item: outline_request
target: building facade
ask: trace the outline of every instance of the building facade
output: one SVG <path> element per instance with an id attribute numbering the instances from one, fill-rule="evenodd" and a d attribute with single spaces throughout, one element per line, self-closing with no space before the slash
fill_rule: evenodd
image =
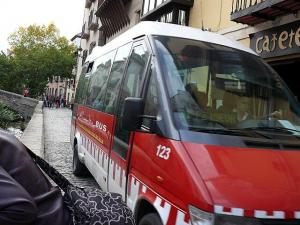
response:
<path id="1" fill-rule="evenodd" d="M 65 94 L 65 83 L 63 79 L 62 79 L 58 76 L 53 76 L 51 80 L 50 78 L 46 88 L 45 94 L 48 96 L 52 96 L 57 97 L 61 96 Z"/>
<path id="2" fill-rule="evenodd" d="M 221 34 L 238 41 L 251 48 L 261 56 L 280 74 L 282 78 L 288 85 L 295 95 L 300 97 L 300 92 L 297 88 L 297 78 L 294 72 L 297 68 L 300 62 L 300 0 L 86 0 L 83 26 L 81 36 L 81 50 L 78 60 L 77 80 L 80 74 L 82 65 L 87 56 L 96 45 L 101 46 L 110 41 L 140 21 L 146 20 L 163 22 L 189 26 Z"/>
<path id="3" fill-rule="evenodd" d="M 203 29 L 218 33 L 240 42 L 249 47 L 266 60 L 280 75 L 292 91 L 295 96 L 300 97 L 300 92 L 297 86 L 297 68 L 300 64 L 300 1 L 298 0 L 207 0 L 196 0 L 190 14 L 189 26 Z"/>
<path id="4" fill-rule="evenodd" d="M 53 99 L 60 98 L 58 99 L 63 98 L 65 101 L 66 105 L 70 105 L 72 102 L 75 96 L 75 80 L 73 79 L 64 79 L 59 76 L 53 76 L 49 81 L 46 88 L 45 93 L 48 98 L 55 98 Z"/>
<path id="5" fill-rule="evenodd" d="M 81 39 L 77 63 L 77 69 L 76 78 L 77 82 L 81 72 L 82 66 L 86 58 L 92 51 L 95 46 L 102 46 L 130 28 L 136 24 L 140 21 L 140 16 L 142 4 L 142 0 L 116 0 L 112 1 L 102 0 L 86 0 L 85 5 L 83 23 L 82 31 L 80 37 Z"/>

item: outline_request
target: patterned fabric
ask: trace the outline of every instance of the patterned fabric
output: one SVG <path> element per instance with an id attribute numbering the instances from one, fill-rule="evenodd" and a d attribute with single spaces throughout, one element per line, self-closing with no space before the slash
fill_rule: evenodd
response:
<path id="1" fill-rule="evenodd" d="M 65 196 L 65 200 L 73 216 L 75 225 L 131 225 L 135 224 L 132 213 L 130 210 L 122 200 L 122 196 L 118 194 L 114 193 L 104 192 L 98 189 L 94 188 L 80 188 L 73 186 L 69 186 L 67 192 Z"/>
<path id="2" fill-rule="evenodd" d="M 135 225 L 134 217 L 131 211 L 127 206 L 123 200 L 121 195 L 116 193 L 104 192 L 98 189 L 94 188 L 81 188 L 73 185 L 61 174 L 53 167 L 42 158 L 34 154 L 31 150 L 27 149 L 29 154 L 40 168 L 65 192 L 64 200 L 71 213 L 73 217 L 73 221 L 74 225 Z"/>

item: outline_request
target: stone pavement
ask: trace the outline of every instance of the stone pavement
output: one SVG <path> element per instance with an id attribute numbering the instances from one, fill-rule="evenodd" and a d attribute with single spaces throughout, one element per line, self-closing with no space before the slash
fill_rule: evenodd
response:
<path id="1" fill-rule="evenodd" d="M 39 102 L 35 109 L 34 113 L 32 116 L 32 118 L 28 124 L 21 138 L 21 141 L 30 149 L 36 154 L 40 156 L 40 157 L 44 157 L 44 150 L 43 152 L 44 146 L 43 125 L 43 117 L 42 102 Z"/>
<path id="2" fill-rule="evenodd" d="M 72 162 L 73 152 L 70 145 L 70 137 L 71 115 L 72 113 L 70 109 L 64 108 L 55 109 L 43 108 L 44 116 L 44 149 L 45 159 L 74 184 L 83 187 L 99 187 L 95 181 L 92 177 L 83 178 L 79 178 L 73 175 L 72 170 Z"/>

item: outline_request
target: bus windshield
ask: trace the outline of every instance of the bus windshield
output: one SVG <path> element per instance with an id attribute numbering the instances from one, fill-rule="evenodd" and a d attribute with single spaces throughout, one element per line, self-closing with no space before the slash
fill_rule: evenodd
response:
<path id="1" fill-rule="evenodd" d="M 278 75 L 262 59 L 255 55 L 239 50 L 211 43 L 180 38 L 160 36 L 154 36 L 154 41 L 158 54 L 159 63 L 164 77 L 170 100 L 174 120 L 178 129 L 185 129 L 197 131 L 202 131 L 206 129 L 266 129 L 273 130 L 277 129 L 295 135 L 300 135 L 300 110 L 298 102 Z"/>

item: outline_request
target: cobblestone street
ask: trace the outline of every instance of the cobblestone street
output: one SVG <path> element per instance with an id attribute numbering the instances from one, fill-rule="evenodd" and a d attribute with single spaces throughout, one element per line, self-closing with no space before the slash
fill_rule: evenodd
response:
<path id="1" fill-rule="evenodd" d="M 83 187 L 89 186 L 90 187 L 97 187 L 98 185 L 92 177 L 84 178 L 79 178 L 73 175 L 72 170 L 72 159 L 73 153 L 70 144 L 70 134 L 71 116 L 72 112 L 68 109 L 54 109 L 44 108 L 44 114 L 45 150 L 45 159 L 74 184 Z"/>

